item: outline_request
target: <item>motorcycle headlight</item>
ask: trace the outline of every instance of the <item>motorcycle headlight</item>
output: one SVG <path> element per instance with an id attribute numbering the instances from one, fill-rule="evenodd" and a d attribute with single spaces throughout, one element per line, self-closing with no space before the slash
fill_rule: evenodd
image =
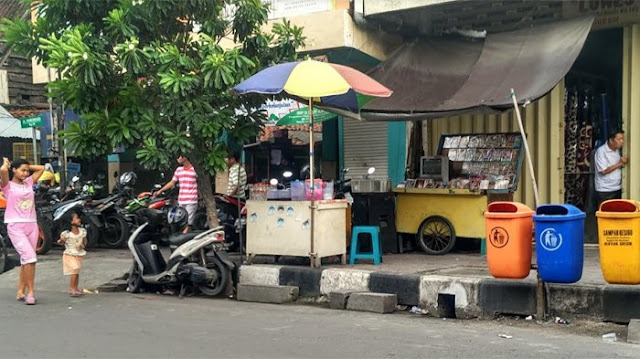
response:
<path id="1" fill-rule="evenodd" d="M 82 188 L 82 190 L 86 192 L 87 191 L 89 190 L 89 186 L 88 185 L 84 185 Z"/>

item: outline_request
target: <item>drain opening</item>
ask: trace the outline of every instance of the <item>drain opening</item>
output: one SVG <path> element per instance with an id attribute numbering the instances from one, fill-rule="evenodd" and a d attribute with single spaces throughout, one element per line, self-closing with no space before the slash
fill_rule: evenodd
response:
<path id="1" fill-rule="evenodd" d="M 449 294 L 438 294 L 438 316 L 442 318 L 456 318 L 455 307 L 455 295 Z"/>

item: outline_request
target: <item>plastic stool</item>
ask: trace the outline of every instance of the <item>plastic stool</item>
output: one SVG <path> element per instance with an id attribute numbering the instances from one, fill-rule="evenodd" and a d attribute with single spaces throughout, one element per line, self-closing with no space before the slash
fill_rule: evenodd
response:
<path id="1" fill-rule="evenodd" d="M 379 239 L 379 232 L 380 230 L 378 226 L 354 226 L 352 230 L 352 237 L 350 255 L 350 265 L 354 265 L 357 259 L 372 259 L 375 266 L 376 265 L 380 265 L 382 261 L 382 250 L 381 243 Z M 358 253 L 358 238 L 360 234 L 370 234 L 372 239 L 372 253 Z"/>

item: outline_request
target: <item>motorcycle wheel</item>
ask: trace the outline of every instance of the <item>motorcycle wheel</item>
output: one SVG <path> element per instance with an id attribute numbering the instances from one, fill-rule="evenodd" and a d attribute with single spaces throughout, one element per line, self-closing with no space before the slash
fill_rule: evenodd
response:
<path id="1" fill-rule="evenodd" d="M 199 290 L 204 294 L 208 296 L 216 296 L 223 292 L 226 288 L 228 284 L 229 278 L 229 272 L 227 268 L 221 261 L 214 257 L 206 257 L 207 269 L 213 270 L 218 273 L 218 279 L 213 283 L 206 285 L 198 285 Z"/>
<path id="2" fill-rule="evenodd" d="M 131 293 L 139 293 L 143 290 L 144 284 L 142 278 L 142 274 L 139 269 L 138 264 L 134 262 L 129 272 L 129 276 L 127 280 L 127 291 Z"/>
<path id="3" fill-rule="evenodd" d="M 97 247 L 99 236 L 100 238 L 100 233 L 94 225 L 90 224 L 85 228 L 87 232 L 87 243 L 86 248 L 93 248 Z"/>
<path id="4" fill-rule="evenodd" d="M 7 266 L 6 266 L 8 255 L 5 240 L 1 235 L 0 238 L 0 274 L 4 272 L 5 271 Z"/>
<path id="5" fill-rule="evenodd" d="M 48 220 L 38 215 L 38 238 L 36 248 L 36 253 L 39 255 L 43 255 L 49 252 L 52 247 L 53 243 L 53 238 L 51 224 Z"/>
<path id="6" fill-rule="evenodd" d="M 117 214 L 112 214 L 105 217 L 105 222 L 106 230 L 102 238 L 104 243 L 107 248 L 121 248 L 126 242 L 129 236 L 129 223 L 121 215 Z"/>

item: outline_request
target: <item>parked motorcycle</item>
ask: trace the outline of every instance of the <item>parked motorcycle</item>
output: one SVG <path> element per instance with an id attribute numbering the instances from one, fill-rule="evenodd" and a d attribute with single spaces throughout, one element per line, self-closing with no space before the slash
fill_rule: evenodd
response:
<path id="1" fill-rule="evenodd" d="M 225 237 L 225 242 L 231 252 L 239 251 L 240 245 L 240 231 L 242 230 L 246 237 L 246 200 L 236 197 L 223 194 L 215 194 L 214 197 L 216 204 L 216 211 L 220 226 L 224 227 Z M 198 230 L 205 230 L 209 228 L 206 208 L 203 206 L 198 209 L 194 219 L 193 229 Z M 240 208 L 240 216 L 238 216 L 238 205 Z"/>
<path id="2" fill-rule="evenodd" d="M 167 238 L 162 238 L 158 225 L 163 216 L 163 212 L 147 208 L 139 211 L 138 215 L 144 219 L 145 223 L 136 229 L 129 239 L 128 245 L 134 259 L 129 275 L 127 290 L 133 293 L 137 293 L 144 290 L 153 291 L 179 288 L 181 297 L 189 290 L 196 289 L 208 296 L 216 296 L 223 292 L 229 282 L 232 272 L 235 268 L 235 264 L 228 258 L 224 241 L 224 229 L 220 227 L 201 232 L 193 232 L 185 234 L 177 233 Z M 186 227 L 188 219 L 186 212 L 183 208 L 177 207 L 170 211 L 167 219 L 171 224 L 180 228 Z M 159 250 L 159 244 L 163 241 L 170 243 L 171 253 L 167 261 Z"/>

